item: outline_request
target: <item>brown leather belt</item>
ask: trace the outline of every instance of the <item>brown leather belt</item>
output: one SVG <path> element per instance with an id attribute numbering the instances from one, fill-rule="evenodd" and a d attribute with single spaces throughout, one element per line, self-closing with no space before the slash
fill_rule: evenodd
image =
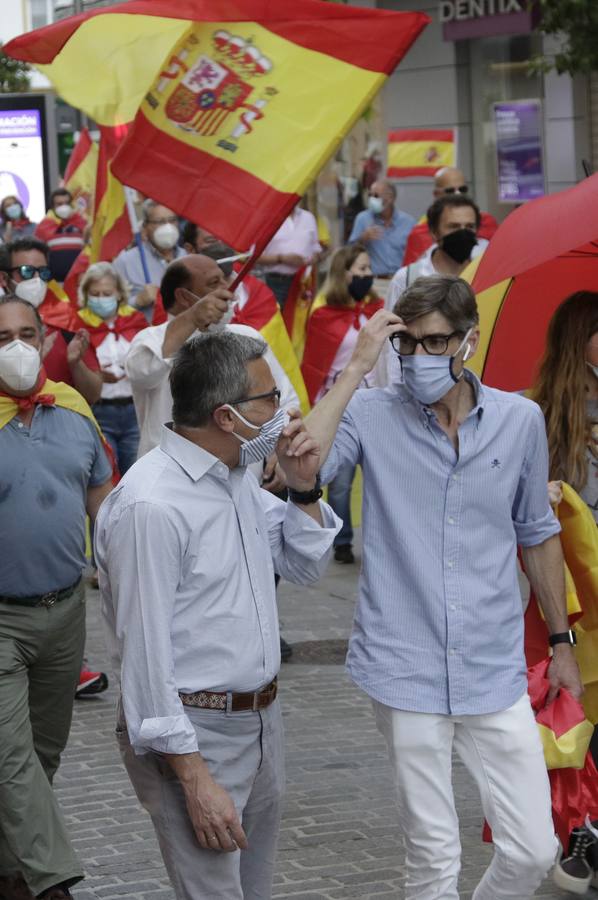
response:
<path id="1" fill-rule="evenodd" d="M 225 711 L 230 712 L 256 711 L 266 708 L 273 703 L 277 695 L 277 678 L 275 677 L 272 682 L 260 690 L 253 692 L 220 692 L 200 691 L 189 694 L 179 692 L 179 696 L 183 705 L 192 707 Z"/>

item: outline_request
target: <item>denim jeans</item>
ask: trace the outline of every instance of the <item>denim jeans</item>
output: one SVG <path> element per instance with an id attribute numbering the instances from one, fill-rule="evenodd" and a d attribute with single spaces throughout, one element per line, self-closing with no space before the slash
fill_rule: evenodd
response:
<path id="1" fill-rule="evenodd" d="M 335 477 L 328 485 L 328 503 L 343 522 L 343 527 L 334 539 L 334 546 L 351 545 L 353 538 L 353 532 L 351 518 L 351 490 L 356 468 L 353 464 L 343 464 L 339 468 Z"/>
<path id="2" fill-rule="evenodd" d="M 108 403 L 96 403 L 93 408 L 94 415 L 100 426 L 114 453 L 121 477 L 127 471 L 136 460 L 139 441 L 139 431 L 134 404 L 132 403 L 124 405 Z"/>

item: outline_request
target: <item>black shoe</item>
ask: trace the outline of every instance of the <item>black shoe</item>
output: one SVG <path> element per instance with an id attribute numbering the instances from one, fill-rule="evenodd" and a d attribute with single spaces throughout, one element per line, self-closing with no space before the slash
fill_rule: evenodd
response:
<path id="1" fill-rule="evenodd" d="M 351 564 L 355 561 L 351 545 L 349 544 L 342 544 L 344 545 L 339 545 L 334 548 L 334 559 L 338 562 L 346 564 Z"/>
<path id="2" fill-rule="evenodd" d="M 293 648 L 280 636 L 280 647 L 281 659 L 284 663 L 289 660 L 293 653 Z"/>
<path id="3" fill-rule="evenodd" d="M 562 854 L 553 871 L 553 880 L 558 887 L 572 893 L 582 895 L 587 893 L 592 881 L 594 872 L 589 860 L 589 854 L 596 844 L 596 838 L 584 826 L 573 829 L 569 843 L 568 854 L 565 858 Z"/>

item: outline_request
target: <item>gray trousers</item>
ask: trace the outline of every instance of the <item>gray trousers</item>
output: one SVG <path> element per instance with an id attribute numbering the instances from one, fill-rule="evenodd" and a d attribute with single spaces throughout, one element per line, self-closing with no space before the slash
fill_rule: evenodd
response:
<path id="1" fill-rule="evenodd" d="M 0 875 L 7 876 L 21 872 L 34 895 L 60 882 L 75 882 L 82 878 L 81 866 L 71 846 L 65 824 L 51 784 L 69 735 L 74 697 L 82 661 L 85 637 L 85 613 L 84 590 L 81 584 L 72 596 L 49 608 L 0 604 Z"/>
<path id="2" fill-rule="evenodd" d="M 186 712 L 197 733 L 199 749 L 215 781 L 231 795 L 248 840 L 248 850 L 226 853 L 203 849 L 198 843 L 188 815 L 182 787 L 166 762 L 157 753 L 135 754 L 122 721 L 117 725 L 117 735 L 122 757 L 139 800 L 152 818 L 165 864 L 178 900 L 270 900 L 284 786 L 284 746 L 282 720 L 279 705 L 277 701 L 261 712 L 230 713 L 186 707 Z"/>

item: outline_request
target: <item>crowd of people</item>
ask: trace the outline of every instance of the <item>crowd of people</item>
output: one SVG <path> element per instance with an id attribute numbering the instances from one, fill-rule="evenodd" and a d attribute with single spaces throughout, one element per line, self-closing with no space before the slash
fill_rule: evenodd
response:
<path id="1" fill-rule="evenodd" d="M 55 189 L 44 221 L 30 223 L 20 197 L 4 197 L 0 204 L 0 529 L 4 553 L 0 576 L 0 900 L 63 900 L 84 876 L 51 785 L 69 734 L 74 698 L 105 690 L 107 678 L 84 663 L 85 594 L 83 578 L 91 550 L 111 661 L 121 686 L 116 731 L 122 759 L 140 801 L 151 817 L 177 899 L 269 900 L 284 787 L 284 746 L 276 682 L 280 664 L 293 650 L 280 638 L 275 589 L 280 577 L 302 586 L 318 580 L 331 560 L 354 565 L 352 495 L 357 467 L 362 471 L 363 548 L 359 595 L 346 666 L 353 680 L 369 697 L 395 773 L 399 818 L 407 852 L 405 900 L 457 900 L 460 848 L 451 777 L 451 754 L 456 751 L 476 781 L 496 851 L 474 900 L 528 900 L 557 859 L 549 778 L 526 686 L 521 566 L 544 616 L 551 650 L 549 700 L 565 688 L 578 700 L 583 692 L 568 615 L 558 507 L 563 481 L 580 495 L 585 514 L 598 524 L 598 295 L 584 291 L 565 298 L 553 316 L 536 382 L 510 394 L 484 385 L 466 365 L 480 343 L 479 311 L 463 271 L 486 247 L 498 225 L 470 196 L 462 171 L 449 167 L 438 171 L 424 222 L 398 209 L 396 187 L 386 180 L 372 181 L 346 245 L 335 250 L 303 323 L 299 357 L 291 320 L 307 271 L 317 271 L 323 248 L 313 213 L 297 206 L 239 283 L 242 262 L 230 246 L 150 197 L 142 202 L 141 243 L 69 277 L 91 231 L 66 188 Z M 595 875 L 587 854 L 597 841 L 581 826 L 558 858 L 558 883 L 581 894 Z"/>

